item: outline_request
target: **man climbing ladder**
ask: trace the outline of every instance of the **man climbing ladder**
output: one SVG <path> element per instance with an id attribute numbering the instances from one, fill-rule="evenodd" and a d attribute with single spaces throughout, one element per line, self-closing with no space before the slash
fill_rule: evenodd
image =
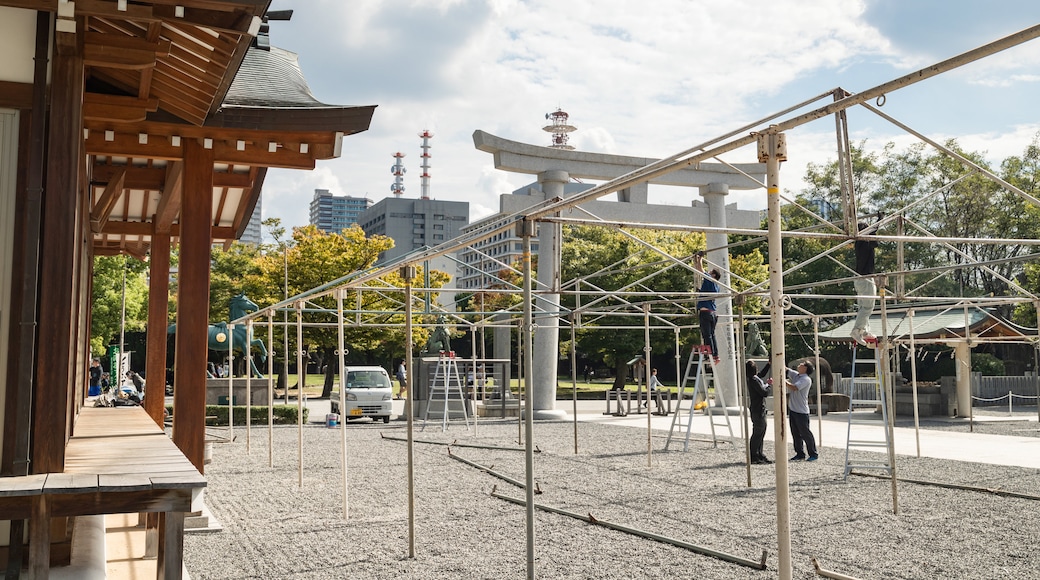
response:
<path id="1" fill-rule="evenodd" d="M 876 336 L 870 332 L 869 319 L 875 303 L 876 285 L 873 278 L 875 266 L 875 250 L 878 245 L 877 241 L 863 239 L 858 236 L 854 243 L 855 263 L 855 271 L 860 277 L 853 281 L 857 296 L 857 314 L 853 328 L 850 333 L 851 337 L 861 345 L 877 342 Z M 857 224 L 861 236 L 869 226 L 862 221 Z"/>

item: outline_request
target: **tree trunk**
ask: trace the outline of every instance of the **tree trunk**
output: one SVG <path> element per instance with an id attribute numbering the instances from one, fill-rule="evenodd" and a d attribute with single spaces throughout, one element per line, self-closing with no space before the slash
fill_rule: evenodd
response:
<path id="1" fill-rule="evenodd" d="M 615 377 L 612 389 L 620 390 L 624 388 L 627 375 L 627 366 L 621 357 L 618 357 L 615 363 Z"/>
<path id="2" fill-rule="evenodd" d="M 328 399 L 331 395 L 338 362 L 338 357 L 328 355 L 332 353 L 323 352 L 322 360 L 330 361 L 325 364 L 324 384 L 321 398 Z"/>

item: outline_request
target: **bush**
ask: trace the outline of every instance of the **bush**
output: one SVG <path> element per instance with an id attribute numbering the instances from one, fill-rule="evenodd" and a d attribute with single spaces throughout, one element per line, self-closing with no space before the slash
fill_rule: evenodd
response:
<path id="1" fill-rule="evenodd" d="M 973 352 L 971 355 L 971 362 L 972 370 L 988 376 L 1004 376 L 1005 372 L 1005 366 L 1003 361 L 988 353 L 979 353 Z"/>
<path id="2" fill-rule="evenodd" d="M 297 424 L 297 405 L 274 405 L 273 410 L 273 423 L 277 425 Z M 228 409 L 227 405 L 206 405 L 206 426 L 227 426 Z M 266 425 L 268 421 L 267 406 L 253 406 L 249 407 L 252 425 Z M 245 425 L 246 406 L 233 406 L 235 425 Z M 303 422 L 306 423 L 308 419 L 308 409 L 304 408 Z M 167 405 L 167 411 L 172 414 L 173 408 Z"/>

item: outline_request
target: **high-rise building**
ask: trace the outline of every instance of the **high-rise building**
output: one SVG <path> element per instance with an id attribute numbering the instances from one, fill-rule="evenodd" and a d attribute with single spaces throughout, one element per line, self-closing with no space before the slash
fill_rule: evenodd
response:
<path id="1" fill-rule="evenodd" d="M 340 196 L 333 195 L 326 189 L 316 189 L 310 205 L 310 223 L 322 230 L 329 233 L 338 233 L 358 222 L 358 217 L 372 205 L 372 201 L 366 197 Z"/>
<path id="2" fill-rule="evenodd" d="M 242 243 L 247 243 L 256 246 L 260 246 L 262 239 L 261 225 L 262 219 L 262 213 L 261 209 L 262 203 L 262 195 L 258 199 L 252 214 L 239 240 Z"/>

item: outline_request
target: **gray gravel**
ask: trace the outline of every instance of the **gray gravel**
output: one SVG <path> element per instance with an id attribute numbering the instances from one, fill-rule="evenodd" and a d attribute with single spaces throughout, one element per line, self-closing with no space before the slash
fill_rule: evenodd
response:
<path id="1" fill-rule="evenodd" d="M 496 485 L 500 493 L 523 499 L 524 491 L 448 456 L 446 445 L 415 444 L 415 559 L 408 557 L 407 444 L 380 436 L 405 437 L 404 421 L 388 424 L 349 424 L 349 521 L 343 519 L 340 430 L 313 423 L 304 428 L 304 483 L 298 487 L 296 427 L 275 428 L 275 468 L 268 467 L 267 430 L 254 430 L 248 455 L 242 430 L 234 443 L 215 445 L 212 464 L 207 466 L 208 506 L 225 527 L 221 533 L 187 535 L 184 560 L 192 578 L 423 578 L 523 578 L 526 574 L 525 508 L 489 495 Z M 540 510 L 535 516 L 535 576 L 554 579 L 635 578 L 761 579 L 778 577 L 774 466 L 753 466 L 753 485 L 748 486 L 742 445 L 691 442 L 690 452 L 662 451 L 664 438 L 654 437 L 653 467 L 647 468 L 646 431 L 604 424 L 580 423 L 579 453 L 575 454 L 572 422 L 537 422 L 534 427 L 535 479 L 542 491 L 536 502 L 637 528 L 755 561 L 767 552 L 767 570 L 757 570 Z M 1040 501 L 909 483 L 898 485 L 899 514 L 893 514 L 890 481 L 871 477 L 842 477 L 844 452 L 823 448 L 819 462 L 790 464 L 790 522 L 794 578 L 816 578 L 810 559 L 816 557 L 823 568 L 860 578 L 1040 578 Z M 897 464 L 900 477 L 1040 494 L 1040 470 L 901 456 Z M 475 434 L 456 421 L 442 434 L 438 425 L 414 434 L 417 440 L 517 446 L 519 431 L 516 421 L 483 420 Z M 518 480 L 524 480 L 524 452 L 456 447 L 453 452 Z M 1036 436 L 1036 422 L 975 423 L 975 432 Z M 968 431 L 966 423 L 937 421 L 925 427 Z"/>

